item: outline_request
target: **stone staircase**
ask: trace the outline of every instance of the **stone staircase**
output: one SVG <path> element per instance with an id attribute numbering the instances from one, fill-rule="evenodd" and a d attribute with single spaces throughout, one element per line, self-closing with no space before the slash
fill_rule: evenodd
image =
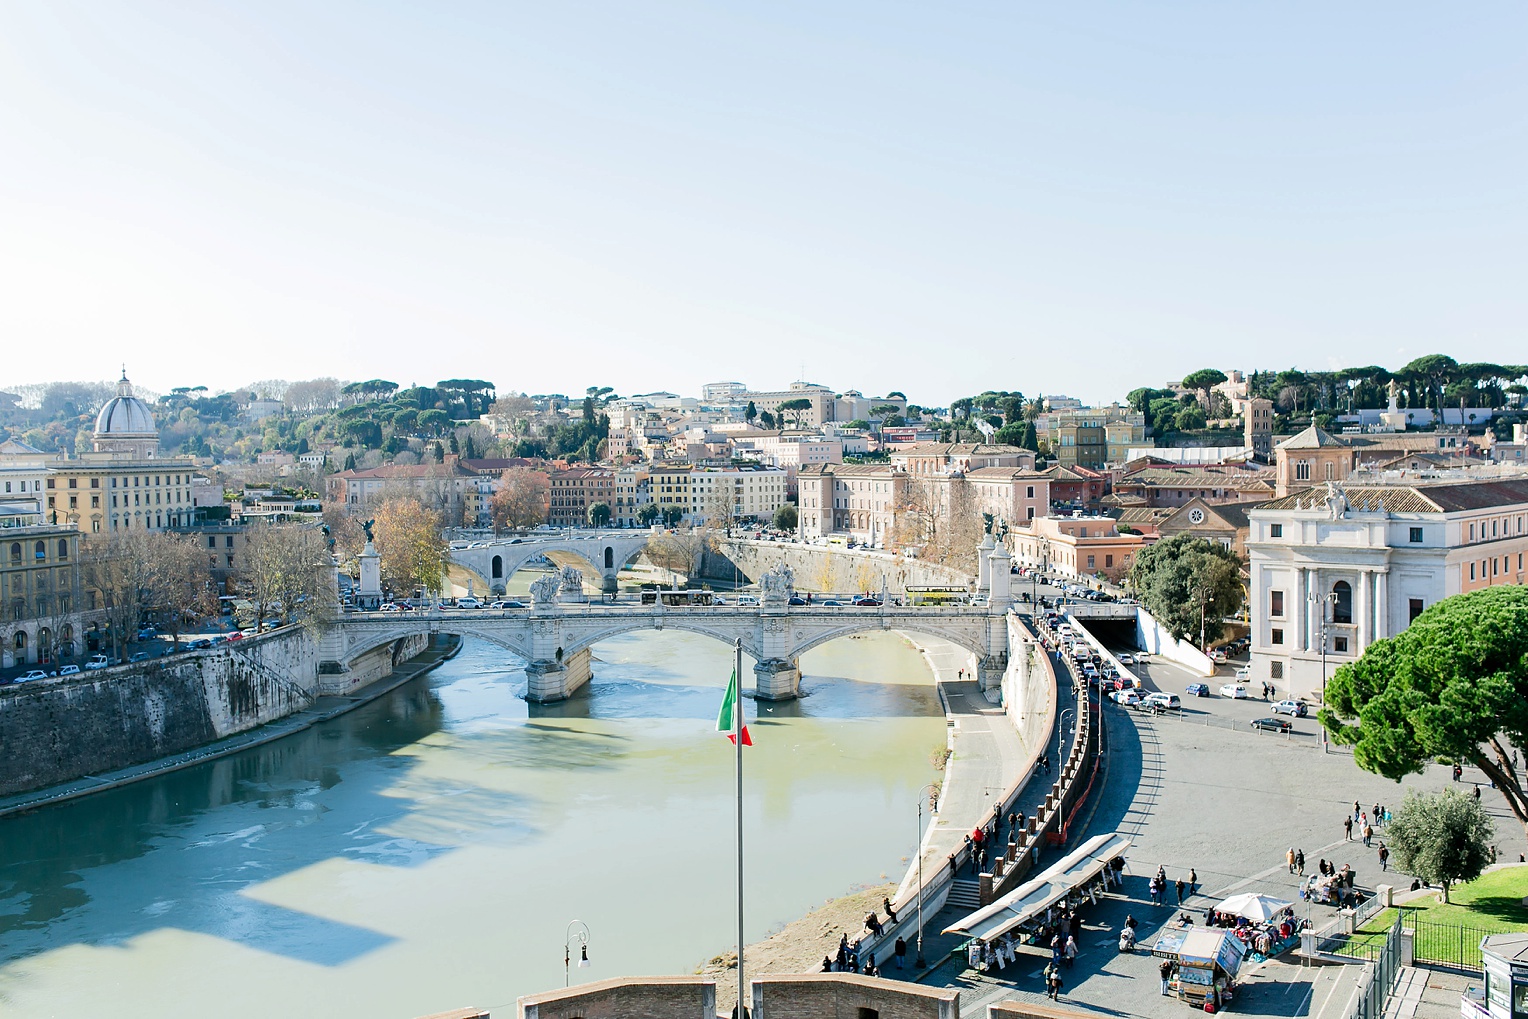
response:
<path id="1" fill-rule="evenodd" d="M 958 908 L 968 912 L 977 910 L 981 906 L 979 880 L 959 878 L 953 881 L 946 900 L 946 906 Z"/>

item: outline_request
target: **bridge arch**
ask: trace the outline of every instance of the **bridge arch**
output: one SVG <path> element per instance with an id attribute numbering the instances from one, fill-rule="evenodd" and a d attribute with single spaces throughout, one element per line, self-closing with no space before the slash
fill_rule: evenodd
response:
<path id="1" fill-rule="evenodd" d="M 383 630 L 359 635 L 345 650 L 345 663 L 349 664 L 363 655 L 401 639 L 426 634 L 444 633 L 457 636 L 478 638 L 503 648 L 519 658 L 530 661 L 533 657 L 528 648 L 508 638 L 500 631 L 472 626 L 471 620 L 447 617 L 437 620 L 420 620 L 414 625 L 395 625 Z"/>
<path id="2" fill-rule="evenodd" d="M 705 622 L 703 618 L 688 617 L 676 614 L 662 617 L 640 617 L 612 622 L 608 626 L 582 634 L 568 643 L 567 653 L 575 653 L 589 649 L 601 642 L 633 632 L 678 630 L 710 637 L 730 646 L 741 637 L 743 653 L 756 662 L 763 658 L 753 639 L 753 626 L 728 626 Z"/>
<path id="3" fill-rule="evenodd" d="M 914 624 L 909 625 L 901 619 L 888 621 L 884 624 L 877 618 L 868 617 L 815 634 L 792 646 L 791 657 L 796 658 L 823 645 L 842 638 L 874 632 L 887 631 L 901 631 L 950 642 L 973 654 L 980 660 L 988 654 L 983 636 L 966 632 L 960 628 L 939 629 Z"/>

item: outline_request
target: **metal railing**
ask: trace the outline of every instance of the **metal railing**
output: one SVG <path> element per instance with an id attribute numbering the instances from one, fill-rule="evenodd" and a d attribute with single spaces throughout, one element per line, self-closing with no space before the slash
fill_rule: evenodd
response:
<path id="1" fill-rule="evenodd" d="M 1367 959 L 1357 985 L 1342 1014 L 1342 1019 L 1382 1019 L 1386 1001 L 1399 975 L 1401 967 L 1401 937 L 1402 917 L 1397 914 L 1383 942 L 1350 946 L 1365 953 Z"/>
<path id="2" fill-rule="evenodd" d="M 1407 926 L 1414 928 L 1413 956 L 1416 963 L 1479 974 L 1482 964 L 1480 946 L 1482 938 L 1495 932 L 1469 926 L 1439 923 L 1420 919 L 1408 919 Z"/>

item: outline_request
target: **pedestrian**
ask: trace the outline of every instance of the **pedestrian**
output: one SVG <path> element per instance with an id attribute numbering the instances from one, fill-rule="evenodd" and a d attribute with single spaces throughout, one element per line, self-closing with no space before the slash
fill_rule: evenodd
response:
<path id="1" fill-rule="evenodd" d="M 1074 963 L 1079 951 L 1075 936 L 1068 935 L 1063 951 L 1063 955 L 1066 967 L 1070 968 Z"/>
<path id="2" fill-rule="evenodd" d="M 1388 871 L 1389 850 L 1382 842 L 1378 851 L 1378 857 L 1382 867 L 1382 871 Z"/>
<path id="3" fill-rule="evenodd" d="M 1373 832 L 1372 827 L 1366 824 L 1362 828 L 1361 832 L 1363 845 L 1366 847 L 1370 847 Z"/>
<path id="4" fill-rule="evenodd" d="M 1304 876 L 1305 866 L 1305 859 L 1302 848 L 1296 852 L 1295 864 L 1296 866 L 1296 871 L 1299 876 Z"/>
<path id="5" fill-rule="evenodd" d="M 1359 819 L 1361 808 L 1359 803 L 1355 800 L 1353 811 L 1355 822 Z"/>
<path id="6" fill-rule="evenodd" d="M 1186 886 L 1184 879 L 1180 878 L 1175 881 L 1175 887 L 1177 899 L 1177 903 L 1181 905 L 1184 899 Z"/>
<path id="7" fill-rule="evenodd" d="M 904 968 L 904 962 L 907 951 L 907 943 L 905 938 L 899 936 L 895 943 L 894 950 L 896 965 L 899 970 Z"/>
<path id="8" fill-rule="evenodd" d="M 1197 875 L 1195 870 L 1191 867 L 1188 877 L 1189 890 L 1191 895 L 1197 894 L 1199 885 L 1197 879 Z"/>
<path id="9" fill-rule="evenodd" d="M 1458 763 L 1454 763 L 1452 770 L 1452 777 L 1454 782 L 1459 782 L 1462 775 L 1462 768 Z"/>
<path id="10" fill-rule="evenodd" d="M 1053 970 L 1049 978 L 1048 991 L 1048 995 L 1051 999 L 1059 1001 L 1059 996 L 1062 990 L 1063 982 L 1059 968 Z"/>
<path id="11" fill-rule="evenodd" d="M 1295 873 L 1295 851 L 1294 847 L 1290 847 L 1287 852 L 1286 856 L 1288 872 L 1291 874 Z"/>
<path id="12" fill-rule="evenodd" d="M 1352 840 L 1352 834 L 1353 822 L 1352 818 L 1349 817 L 1344 819 L 1345 840 L 1350 841 Z"/>
<path id="13" fill-rule="evenodd" d="M 1169 985 L 1172 969 L 1172 963 L 1168 960 L 1164 959 L 1161 963 L 1159 968 L 1161 983 L 1161 995 L 1166 996 L 1169 992 Z"/>
<path id="14" fill-rule="evenodd" d="M 890 926 L 897 924 L 897 917 L 888 897 L 883 897 L 883 910 L 887 915 L 887 925 Z"/>
<path id="15" fill-rule="evenodd" d="M 834 971 L 834 963 L 832 958 L 826 955 L 825 956 L 822 963 L 822 972 L 826 973 Z"/>
<path id="16" fill-rule="evenodd" d="M 1372 813 L 1373 823 L 1378 824 L 1382 821 L 1382 807 L 1377 802 L 1373 807 Z"/>
<path id="17" fill-rule="evenodd" d="M 1476 800 L 1479 801 L 1481 797 L 1481 792 L 1479 784 L 1475 782 L 1473 791 L 1473 795 Z"/>

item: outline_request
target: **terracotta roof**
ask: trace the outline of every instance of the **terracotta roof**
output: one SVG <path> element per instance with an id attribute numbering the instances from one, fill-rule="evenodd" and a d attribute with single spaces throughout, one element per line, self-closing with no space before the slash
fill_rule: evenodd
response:
<path id="1" fill-rule="evenodd" d="M 905 475 L 904 471 L 888 463 L 847 464 L 843 463 L 814 463 L 801 465 L 797 472 L 798 478 L 822 475 L 841 477 L 856 477 Z"/>
<path id="2" fill-rule="evenodd" d="M 982 480 L 1003 479 L 1015 480 L 1025 478 L 1049 481 L 1049 476 L 1043 472 L 1021 467 L 979 467 L 966 472 L 966 478 Z"/>
<path id="3" fill-rule="evenodd" d="M 349 471 L 342 471 L 330 476 L 333 479 L 383 479 L 381 480 L 469 476 L 471 472 L 452 463 L 439 463 L 431 462 L 417 465 L 385 465 L 369 469 Z"/>
<path id="4" fill-rule="evenodd" d="M 1120 523 L 1133 524 L 1141 523 L 1148 524 L 1155 524 L 1173 514 L 1176 510 L 1166 507 L 1133 506 L 1122 509 L 1116 518 Z"/>
<path id="5" fill-rule="evenodd" d="M 1016 446 L 999 444 L 949 443 L 923 442 L 900 448 L 892 454 L 899 457 L 916 456 L 924 457 L 931 456 L 955 457 L 1012 455 L 1022 453 L 1034 455 L 1031 451 Z"/>
<path id="6" fill-rule="evenodd" d="M 1339 488 L 1351 511 L 1365 512 L 1412 513 L 1456 512 L 1528 504 L 1528 480 L 1485 480 L 1406 485 L 1354 485 Z M 1327 489 L 1323 486 L 1300 491 L 1253 508 L 1262 509 L 1324 509 L 1327 504 Z"/>
<path id="7" fill-rule="evenodd" d="M 1347 444 L 1316 426 L 1312 425 L 1279 443 L 1276 448 L 1283 449 L 1303 449 L 1329 447 L 1341 447 Z"/>
<path id="8" fill-rule="evenodd" d="M 1250 470 L 1232 467 L 1205 466 L 1201 467 L 1170 467 L 1141 469 L 1118 482 L 1119 486 L 1145 485 L 1163 487 L 1213 487 L 1273 491 L 1275 476 L 1273 469 Z"/>

